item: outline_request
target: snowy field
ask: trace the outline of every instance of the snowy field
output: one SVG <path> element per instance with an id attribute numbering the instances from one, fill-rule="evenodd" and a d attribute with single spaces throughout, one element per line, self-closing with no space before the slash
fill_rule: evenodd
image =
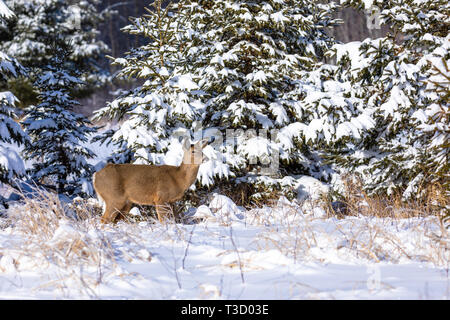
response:
<path id="1" fill-rule="evenodd" d="M 187 223 L 162 225 L 155 221 L 126 221 L 111 225 L 100 224 L 98 215 L 87 215 L 74 219 L 73 209 L 62 209 L 57 199 L 31 200 L 24 204 L 13 206 L 8 210 L 8 218 L 0 218 L 0 298 L 7 299 L 272 299 L 448 299 L 450 295 L 449 260 L 448 238 L 442 238 L 438 221 L 433 218 L 392 219 L 388 218 L 348 217 L 344 219 L 328 218 L 322 209 L 305 204 L 301 207 L 282 198 L 275 206 L 246 211 L 236 206 L 226 197 L 213 194 L 209 204 L 189 210 Z M 96 200 L 92 199 L 82 205 L 81 212 L 86 212 Z"/>

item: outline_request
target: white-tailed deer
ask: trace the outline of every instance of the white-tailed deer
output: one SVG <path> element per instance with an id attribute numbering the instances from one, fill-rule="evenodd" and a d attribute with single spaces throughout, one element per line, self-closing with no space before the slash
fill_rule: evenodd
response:
<path id="1" fill-rule="evenodd" d="M 129 212 L 133 204 L 148 205 L 155 205 L 159 221 L 163 222 L 166 216 L 168 204 L 178 200 L 182 198 L 185 191 L 195 182 L 198 172 L 199 167 L 204 158 L 202 150 L 208 144 L 207 140 L 198 141 L 195 145 L 191 145 L 189 139 L 185 138 L 182 143 L 184 154 L 181 166 L 161 165 L 116 164 L 108 164 L 102 169 L 95 173 L 93 177 L 93 184 L 99 200 L 103 201 L 103 213 L 101 219 L 103 223 L 113 222 L 119 214 L 121 215 Z"/>

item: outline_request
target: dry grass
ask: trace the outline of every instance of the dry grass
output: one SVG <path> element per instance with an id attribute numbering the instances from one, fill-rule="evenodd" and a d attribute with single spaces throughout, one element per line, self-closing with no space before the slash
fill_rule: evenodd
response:
<path id="1" fill-rule="evenodd" d="M 450 270 L 450 233 L 439 218 L 442 211 L 436 204 L 436 194 L 426 202 L 401 202 L 398 197 L 367 196 L 357 185 L 349 185 L 345 201 L 346 207 L 345 212 L 337 214 L 328 199 L 315 201 L 308 200 L 302 203 L 279 203 L 274 207 L 265 210 L 257 209 L 250 210 L 247 214 L 247 220 L 250 224 L 265 225 L 265 230 L 258 235 L 254 242 L 258 250 L 276 249 L 285 255 L 292 257 L 295 262 L 309 260 L 323 262 L 334 256 L 346 259 L 361 259 L 376 263 L 383 261 L 398 263 L 405 260 L 427 262 Z M 322 209 L 323 215 L 317 215 L 317 209 Z"/>
<path id="2" fill-rule="evenodd" d="M 420 199 L 411 199 L 407 201 L 403 200 L 400 193 L 389 195 L 370 195 L 363 190 L 362 182 L 355 177 L 346 177 L 344 180 L 344 188 L 343 199 L 338 203 L 345 207 L 344 212 L 336 212 L 330 197 L 323 197 L 323 205 L 329 216 L 339 215 L 356 216 L 360 215 L 384 218 L 384 217 L 399 218 L 424 217 L 430 216 L 443 217 L 450 206 L 450 200 L 445 195 L 445 191 L 442 186 L 435 184 L 423 188 L 424 197 Z"/>
<path id="3" fill-rule="evenodd" d="M 284 255 L 293 258 L 295 263 L 303 263 L 309 261 L 331 263 L 334 256 L 347 261 L 391 262 L 418 261 L 431 263 L 449 270 L 450 258 L 450 237 L 447 229 L 443 228 L 436 216 L 436 202 L 441 200 L 435 198 L 426 203 L 412 203 L 407 206 L 396 198 L 369 197 L 356 185 L 350 184 L 345 199 L 348 209 L 343 219 L 337 219 L 329 201 L 325 199 L 300 203 L 273 199 L 268 206 L 250 209 L 245 214 L 245 225 L 260 226 L 248 250 L 239 248 L 239 229 L 233 229 L 231 222 L 221 224 L 229 230 L 223 241 L 230 241 L 235 256 L 226 267 L 239 268 L 242 284 L 247 281 L 246 272 L 257 269 L 258 265 L 253 263 L 249 254 L 253 250 L 278 250 Z M 4 255 L 11 255 L 16 269 L 48 270 L 48 281 L 39 288 L 59 288 L 64 291 L 78 290 L 91 297 L 97 297 L 97 288 L 117 275 L 119 261 L 140 259 L 139 252 L 149 240 L 140 238 L 141 230 L 133 216 L 125 226 L 105 225 L 100 224 L 100 210 L 95 200 L 76 200 L 70 205 L 63 204 L 55 194 L 37 190 L 34 199 L 25 199 L 22 204 L 9 208 L 5 230 L 11 232 L 11 239 L 0 251 L 0 258 Z M 203 224 L 204 229 L 187 228 L 183 225 L 148 223 L 146 235 L 151 234 L 153 244 L 167 241 L 174 245 L 181 241 L 186 245 L 179 259 L 173 252 L 174 263 L 167 262 L 167 268 L 177 278 L 178 286 L 182 289 L 182 274 L 178 274 L 178 266 L 185 268 L 185 260 L 190 260 L 191 244 L 197 232 L 208 232 L 208 220 Z M 170 211 L 170 215 L 177 216 L 177 211 Z M 211 233 L 211 237 L 216 237 L 220 234 Z M 133 276 L 123 271 L 123 276 Z M 323 214 L 317 214 L 321 206 Z M 128 243 L 125 247 L 117 243 Z"/>
<path id="4" fill-rule="evenodd" d="M 101 224 L 99 217 L 99 209 L 95 201 L 78 199 L 69 205 L 62 203 L 56 194 L 36 189 L 32 199 L 25 197 L 22 203 L 9 208 L 6 220 L 3 224 L 4 230 L 10 233 L 11 237 L 5 248 L 0 248 L 0 258 L 4 255 L 9 255 L 12 259 L 17 270 L 38 269 L 45 274 L 48 269 L 49 281 L 37 289 L 47 288 L 58 288 L 63 291 L 74 290 L 79 290 L 91 297 L 96 297 L 95 289 L 101 284 L 107 282 L 107 278 L 116 274 L 117 259 L 141 259 L 138 251 L 145 248 L 141 245 L 142 241 L 139 237 L 139 233 L 129 229 L 124 230 L 115 229 L 111 226 Z M 126 252 L 116 246 L 115 241 L 131 243 Z"/>

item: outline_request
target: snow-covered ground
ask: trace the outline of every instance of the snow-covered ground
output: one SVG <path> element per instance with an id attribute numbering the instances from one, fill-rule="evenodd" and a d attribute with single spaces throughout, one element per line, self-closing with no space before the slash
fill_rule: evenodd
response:
<path id="1" fill-rule="evenodd" d="M 349 217 L 342 219 L 327 217 L 322 209 L 308 205 L 300 206 L 282 199 L 272 208 L 245 210 L 235 205 L 227 197 L 212 194 L 207 204 L 187 211 L 190 223 L 164 225 L 147 219 L 121 222 L 114 225 L 101 225 L 98 215 L 88 215 L 77 219 L 71 218 L 70 210 L 64 209 L 69 216 L 64 216 L 56 200 L 33 201 L 10 207 L 7 218 L 0 218 L 0 298 L 52 299 L 56 298 L 135 299 L 450 299 L 449 259 L 449 239 L 442 236 L 438 221 L 432 217 L 403 219 L 359 217 Z M 89 208 L 96 201 L 92 199 L 85 206 Z"/>

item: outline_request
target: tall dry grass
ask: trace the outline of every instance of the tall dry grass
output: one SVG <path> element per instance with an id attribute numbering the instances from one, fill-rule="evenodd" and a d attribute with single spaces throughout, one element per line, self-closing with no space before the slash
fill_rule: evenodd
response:
<path id="1" fill-rule="evenodd" d="M 322 196 L 322 203 L 329 216 L 339 215 L 356 216 L 360 215 L 378 217 L 404 218 L 419 217 L 435 216 L 442 220 L 447 215 L 450 208 L 450 200 L 446 195 L 444 188 L 440 184 L 435 184 L 423 187 L 423 191 L 421 192 L 424 196 L 419 199 L 413 199 L 403 200 L 401 193 L 389 195 L 384 194 L 372 195 L 367 193 L 363 188 L 363 183 L 359 178 L 352 176 L 347 176 L 343 178 L 344 190 L 340 201 L 337 202 L 341 205 L 340 210 L 336 210 L 335 206 L 336 202 L 331 201 L 331 197 L 327 195 Z"/>
<path id="2" fill-rule="evenodd" d="M 108 282 L 109 277 L 117 275 L 117 260 L 151 259 L 151 254 L 142 256 L 142 249 L 146 250 L 143 239 L 139 239 L 139 233 L 131 228 L 125 229 L 117 229 L 111 226 L 101 224 L 98 205 L 94 199 L 88 200 L 79 199 L 70 204 L 62 202 L 56 194 L 36 188 L 33 192 L 33 198 L 28 198 L 23 194 L 23 201 L 9 208 L 3 222 L 3 231 L 10 234 L 10 239 L 0 250 L 0 259 L 4 256 L 11 256 L 14 266 L 18 270 L 34 270 L 47 275 L 48 281 L 36 289 L 49 288 L 57 288 L 63 291 L 78 290 L 91 297 L 96 297 L 96 289 L 100 285 Z M 131 244 L 125 250 L 115 244 L 118 242 Z"/>
<path id="3" fill-rule="evenodd" d="M 448 232 L 435 214 L 440 212 L 435 199 L 428 202 L 404 205 L 397 198 L 369 197 L 357 185 L 351 184 L 343 201 L 347 208 L 345 214 L 341 213 L 338 220 L 336 213 L 327 197 L 313 201 L 308 199 L 301 203 L 284 200 L 276 200 L 269 206 L 261 206 L 245 211 L 244 225 L 258 226 L 258 232 L 247 249 L 238 247 L 242 231 L 226 219 L 215 221 L 230 231 L 223 241 L 229 241 L 236 258 L 228 267 L 239 268 L 242 284 L 247 280 L 246 272 L 259 267 L 253 262 L 250 254 L 252 250 L 277 250 L 299 263 L 310 261 L 329 263 L 333 257 L 350 261 L 383 262 L 397 263 L 407 261 L 417 261 L 430 263 L 448 270 L 450 261 L 450 240 Z M 122 260 L 151 259 L 151 254 L 142 256 L 140 250 L 147 250 L 145 246 L 150 241 L 141 238 L 140 223 L 131 218 L 124 226 L 100 224 L 100 211 L 95 200 L 77 200 L 70 204 L 62 203 L 56 194 L 36 189 L 33 199 L 25 198 L 21 204 L 10 208 L 2 229 L 11 234 L 10 241 L 0 251 L 0 257 L 8 255 L 13 259 L 14 267 L 20 270 L 37 269 L 52 275 L 41 287 L 58 288 L 63 291 L 78 290 L 91 297 L 97 297 L 98 288 L 117 275 L 117 266 Z M 146 236 L 151 235 L 153 243 L 161 242 L 176 247 L 180 241 L 186 245 L 180 257 L 173 254 L 173 264 L 167 261 L 167 269 L 176 277 L 180 290 L 183 284 L 183 279 L 178 267 L 185 268 L 197 232 L 208 232 L 208 220 L 200 226 L 191 228 L 171 223 L 163 224 L 146 223 Z M 217 237 L 217 230 L 212 229 L 211 237 Z M 134 276 L 122 271 L 122 276 Z"/>
<path id="4" fill-rule="evenodd" d="M 330 196 L 324 195 L 318 200 L 307 199 L 302 202 L 281 202 L 265 210 L 255 208 L 249 211 L 247 221 L 252 224 L 265 225 L 265 230 L 258 235 L 255 244 L 259 250 L 276 249 L 298 261 L 310 260 L 324 262 L 328 260 L 328 256 L 339 256 L 345 259 L 362 259 L 376 263 L 384 261 L 395 263 L 402 261 L 413 261 L 428 262 L 444 268 L 448 271 L 450 267 L 450 233 L 443 217 L 449 205 L 448 200 L 443 195 L 443 190 L 436 185 L 430 187 L 426 199 L 403 201 L 399 195 L 389 197 L 384 195 L 367 195 L 358 181 L 347 179 L 343 200 L 332 202 Z"/>

